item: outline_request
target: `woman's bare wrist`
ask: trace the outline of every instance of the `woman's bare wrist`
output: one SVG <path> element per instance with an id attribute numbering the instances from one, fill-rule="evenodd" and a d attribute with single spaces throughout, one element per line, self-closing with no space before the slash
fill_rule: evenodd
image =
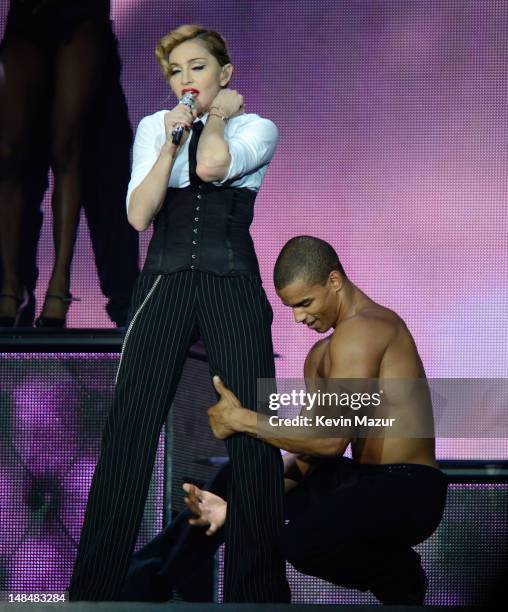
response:
<path id="1" fill-rule="evenodd" d="M 208 110 L 209 116 L 215 116 L 221 118 L 223 121 L 227 121 L 229 117 L 228 116 L 226 112 L 220 107 L 219 106 L 211 105 Z"/>
<path id="2" fill-rule="evenodd" d="M 177 148 L 177 145 L 173 144 L 171 140 L 166 140 L 162 147 L 161 146 L 160 155 L 163 157 L 169 158 L 173 159 L 175 156 Z"/>

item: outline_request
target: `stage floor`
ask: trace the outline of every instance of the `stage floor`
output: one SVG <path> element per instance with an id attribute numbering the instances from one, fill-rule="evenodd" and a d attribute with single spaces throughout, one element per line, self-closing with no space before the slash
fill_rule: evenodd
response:
<path id="1" fill-rule="evenodd" d="M 380 605 L 346 605 L 342 606 L 336 605 L 274 604 L 220 604 L 171 602 L 155 604 L 128 602 L 117 603 L 109 602 L 73 602 L 71 603 L 42 605 L 38 604 L 0 604 L 0 612 L 7 610 L 22 610 L 53 611 L 58 610 L 61 606 L 72 607 L 73 612 L 157 612 L 165 610 L 174 612 L 322 612 L 329 610 L 337 611 L 340 607 L 341 612 L 373 612 L 381 610 Z M 418 610 L 432 612 L 441 612 L 447 608 L 455 612 L 477 612 L 482 607 L 440 606 L 382 606 L 383 612 L 413 612 Z"/>

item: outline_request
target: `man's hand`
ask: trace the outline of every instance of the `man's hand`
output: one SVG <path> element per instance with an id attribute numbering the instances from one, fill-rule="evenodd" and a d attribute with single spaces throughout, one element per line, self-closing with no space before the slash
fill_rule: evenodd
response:
<path id="1" fill-rule="evenodd" d="M 198 526 L 203 525 L 209 525 L 206 535 L 212 535 L 225 524 L 226 517 L 227 505 L 226 501 L 211 492 L 202 490 L 196 486 L 188 483 L 183 483 L 183 489 L 189 495 L 184 500 L 187 506 L 193 513 L 197 515 L 197 518 L 189 519 L 189 524 Z"/>
<path id="2" fill-rule="evenodd" d="M 209 424 L 216 438 L 223 439 L 238 431 L 241 420 L 241 416 L 243 409 L 240 402 L 233 392 L 226 387 L 218 376 L 213 376 L 213 382 L 214 386 L 220 397 L 219 401 L 208 409 Z"/>

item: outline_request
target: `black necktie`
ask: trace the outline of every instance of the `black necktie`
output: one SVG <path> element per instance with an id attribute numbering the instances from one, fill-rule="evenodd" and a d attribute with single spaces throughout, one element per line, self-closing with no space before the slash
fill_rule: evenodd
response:
<path id="1" fill-rule="evenodd" d="M 197 121 L 192 124 L 192 133 L 188 151 L 189 169 L 189 177 L 191 185 L 196 186 L 203 182 L 199 178 L 196 173 L 197 161 L 196 156 L 199 138 L 204 126 L 204 125 L 201 121 Z"/>

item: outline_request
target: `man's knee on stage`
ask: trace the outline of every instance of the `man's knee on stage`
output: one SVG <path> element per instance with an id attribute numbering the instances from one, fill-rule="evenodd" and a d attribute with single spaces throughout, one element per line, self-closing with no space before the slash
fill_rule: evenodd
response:
<path id="1" fill-rule="evenodd" d="M 305 537 L 304 533 L 301 528 L 301 523 L 298 527 L 290 520 L 283 528 L 280 533 L 278 539 L 278 548 L 282 556 L 296 569 L 302 573 L 313 575 L 313 562 L 315 557 L 318 552 L 316 545 L 316 539 Z"/>

